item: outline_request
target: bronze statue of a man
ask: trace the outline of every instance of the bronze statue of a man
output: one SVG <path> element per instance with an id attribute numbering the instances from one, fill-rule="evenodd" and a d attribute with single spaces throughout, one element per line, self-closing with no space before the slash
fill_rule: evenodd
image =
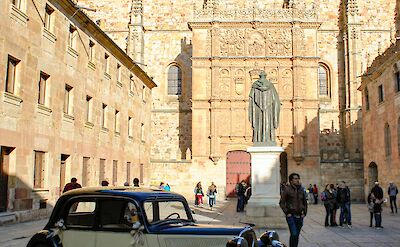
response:
<path id="1" fill-rule="evenodd" d="M 253 141 L 254 145 L 259 146 L 271 146 L 276 145 L 275 138 L 275 129 L 279 126 L 280 103 L 279 97 L 277 92 L 274 86 L 270 81 L 266 79 L 266 74 L 263 70 L 260 74 L 260 78 L 253 83 L 249 96 L 249 120 L 251 123 L 253 130 Z"/>

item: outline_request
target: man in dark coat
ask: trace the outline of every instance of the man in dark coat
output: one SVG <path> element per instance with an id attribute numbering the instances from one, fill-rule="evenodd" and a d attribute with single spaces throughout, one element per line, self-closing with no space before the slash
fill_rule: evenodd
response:
<path id="1" fill-rule="evenodd" d="M 287 185 L 282 192 L 280 202 L 280 206 L 286 216 L 286 220 L 288 224 L 290 232 L 290 236 L 289 247 L 297 247 L 299 240 L 300 232 L 303 225 L 303 220 L 307 213 L 307 200 L 305 190 L 301 185 L 300 180 L 300 175 L 296 173 L 289 174 L 289 181 L 290 185 Z"/>
<path id="2" fill-rule="evenodd" d="M 343 225 L 345 219 L 349 228 L 351 228 L 351 218 L 350 199 L 350 189 L 346 185 L 345 181 L 342 181 L 339 186 L 337 193 L 337 201 L 340 207 L 340 219 L 339 221 L 341 228 Z"/>
<path id="3" fill-rule="evenodd" d="M 83 187 L 78 183 L 77 184 L 77 180 L 74 176 L 72 179 L 71 177 L 71 182 L 66 184 L 63 190 L 63 193 L 67 192 L 67 191 Z"/>

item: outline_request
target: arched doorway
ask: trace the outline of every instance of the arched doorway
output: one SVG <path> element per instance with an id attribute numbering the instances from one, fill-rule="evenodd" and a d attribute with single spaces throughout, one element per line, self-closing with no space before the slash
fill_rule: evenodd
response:
<path id="1" fill-rule="evenodd" d="M 236 184 L 243 180 L 249 183 L 251 179 L 251 156 L 248 152 L 244 151 L 231 151 L 227 153 L 226 166 L 226 197 L 235 197 L 235 188 Z"/>
<path id="2" fill-rule="evenodd" d="M 377 164 L 375 162 L 371 162 L 368 167 L 368 174 L 369 190 L 374 186 L 374 182 L 378 181 L 378 171 Z"/>
<path id="3" fill-rule="evenodd" d="M 282 152 L 280 156 L 280 174 L 281 178 L 280 181 L 286 183 L 288 182 L 288 163 L 287 154 L 286 152 Z"/>

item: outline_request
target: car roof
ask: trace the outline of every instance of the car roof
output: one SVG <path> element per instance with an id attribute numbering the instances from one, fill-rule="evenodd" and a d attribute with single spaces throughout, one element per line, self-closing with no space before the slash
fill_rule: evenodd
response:
<path id="1" fill-rule="evenodd" d="M 69 191 L 62 194 L 62 197 L 68 197 L 68 198 L 81 195 L 90 195 L 94 196 L 98 195 L 117 196 L 121 196 L 128 197 L 134 199 L 140 203 L 141 202 L 157 198 L 162 199 L 181 199 L 185 198 L 181 195 L 173 192 L 162 190 L 157 188 L 141 187 L 131 187 L 127 186 L 113 187 L 106 186 L 108 187 L 91 187 L 75 189 Z"/>

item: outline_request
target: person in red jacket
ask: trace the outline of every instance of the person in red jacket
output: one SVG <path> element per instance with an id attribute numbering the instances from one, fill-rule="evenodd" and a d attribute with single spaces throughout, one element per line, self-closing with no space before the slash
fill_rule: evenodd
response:
<path id="1" fill-rule="evenodd" d="M 74 176 L 72 179 L 71 177 L 71 182 L 66 184 L 63 190 L 63 193 L 67 192 L 67 191 L 83 187 L 78 183 L 77 184 L 77 180 Z"/>

